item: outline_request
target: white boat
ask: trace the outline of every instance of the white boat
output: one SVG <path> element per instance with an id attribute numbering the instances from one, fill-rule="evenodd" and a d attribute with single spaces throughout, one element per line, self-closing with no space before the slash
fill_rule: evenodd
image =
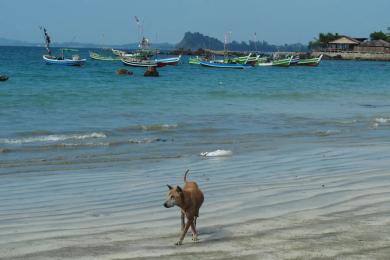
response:
<path id="1" fill-rule="evenodd" d="M 127 66 L 138 67 L 157 67 L 158 65 L 158 63 L 154 60 L 131 58 L 123 57 L 121 60 L 123 64 Z"/>
<path id="2" fill-rule="evenodd" d="M 48 54 L 43 55 L 42 57 L 46 64 L 51 65 L 55 65 L 76 66 L 83 66 L 86 61 L 86 59 L 81 59 L 79 55 L 74 55 L 73 54 L 71 58 L 65 58 L 65 52 L 70 51 L 74 52 L 79 50 L 75 49 L 70 49 L 64 48 L 60 49 L 62 55 L 58 57 L 51 54 L 50 44 L 51 42 L 50 36 L 48 34 L 46 28 L 41 27 L 41 31 L 42 29 L 44 34 L 45 39 L 45 43 Z"/>
<path id="3" fill-rule="evenodd" d="M 155 59 L 155 63 L 156 62 L 158 67 L 162 67 L 164 66 L 171 65 L 175 66 L 176 65 L 180 62 L 181 56 L 180 54 L 178 57 L 167 58 L 161 59 Z"/>
<path id="4" fill-rule="evenodd" d="M 67 58 L 51 56 L 52 55 L 43 55 L 43 60 L 49 65 L 56 65 L 75 66 L 81 66 L 85 64 L 86 60 L 87 59 L 82 59 L 77 55 L 73 55 L 71 59 Z"/>

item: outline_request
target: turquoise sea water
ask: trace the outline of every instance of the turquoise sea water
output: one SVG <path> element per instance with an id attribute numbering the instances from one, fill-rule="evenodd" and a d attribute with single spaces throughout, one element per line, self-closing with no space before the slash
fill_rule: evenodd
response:
<path id="1" fill-rule="evenodd" d="M 135 74 L 131 77 L 116 76 L 115 71 L 124 66 L 119 62 L 103 62 L 88 60 L 83 68 L 44 65 L 41 56 L 44 50 L 40 48 L 0 47 L 0 74 L 10 75 L 10 81 L 0 83 L 0 174 L 32 171 L 115 165 L 147 165 L 149 161 L 179 160 L 186 157 L 201 161 L 199 153 L 218 149 L 231 150 L 234 155 L 250 155 L 260 151 L 265 153 L 279 150 L 288 157 L 292 151 L 334 146 L 351 146 L 384 145 L 390 141 L 390 63 L 378 62 L 323 61 L 319 67 L 255 68 L 244 70 L 212 69 L 187 64 L 187 57 L 178 66 L 161 68 L 159 78 L 143 78 L 144 69 L 130 68 Z M 81 50 L 81 56 L 88 57 L 88 50 Z"/>

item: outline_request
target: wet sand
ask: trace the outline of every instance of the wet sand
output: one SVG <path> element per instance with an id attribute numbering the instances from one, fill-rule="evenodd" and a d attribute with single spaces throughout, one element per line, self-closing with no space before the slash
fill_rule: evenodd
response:
<path id="1" fill-rule="evenodd" d="M 1 176 L 0 189 L 0 259 L 202 259 L 390 259 L 390 174 L 388 168 L 388 147 L 376 148 L 325 150 L 296 153 L 288 158 L 277 154 L 261 157 L 246 157 L 234 155 L 230 158 L 158 163 L 151 169 L 114 171 L 105 169 L 5 175 Z M 201 210 L 198 224 L 201 242 L 193 244 L 190 234 L 185 238 L 183 246 L 173 246 L 179 235 L 179 209 L 166 209 L 162 207 L 166 190 L 165 184 L 181 184 L 184 165 L 189 165 L 193 171 L 190 177 L 198 182 L 205 194 L 205 203 Z"/>

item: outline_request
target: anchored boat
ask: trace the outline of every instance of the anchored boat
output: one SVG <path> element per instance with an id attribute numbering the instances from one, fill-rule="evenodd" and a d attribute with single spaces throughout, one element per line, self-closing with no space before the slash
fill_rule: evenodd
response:
<path id="1" fill-rule="evenodd" d="M 203 67 L 220 68 L 224 68 L 239 69 L 243 69 L 252 67 L 251 65 L 245 64 L 232 63 L 228 63 L 213 61 L 200 61 L 200 65 L 205 66 Z"/>
<path id="2" fill-rule="evenodd" d="M 180 62 L 181 56 L 180 54 L 178 57 L 167 58 L 161 59 L 155 59 L 155 63 L 156 62 L 158 67 L 161 67 L 169 65 L 173 66 L 177 65 Z"/>
<path id="3" fill-rule="evenodd" d="M 304 59 L 300 59 L 297 63 L 296 65 L 301 66 L 318 66 L 320 63 L 322 59 L 323 55 L 321 54 L 320 56 L 316 58 Z"/>
<path id="4" fill-rule="evenodd" d="M 124 57 L 121 59 L 123 64 L 127 66 L 138 67 L 157 67 L 158 65 L 156 61 L 154 60 L 148 60 L 128 57 Z"/>
<path id="5" fill-rule="evenodd" d="M 283 59 L 273 60 L 273 61 L 266 63 L 259 63 L 258 66 L 274 66 L 285 67 L 289 67 L 293 58 L 293 56 L 290 57 L 285 59 Z"/>
<path id="6" fill-rule="evenodd" d="M 59 57 L 54 56 L 47 54 L 48 55 L 43 55 L 43 60 L 49 65 L 56 65 L 75 66 L 81 66 L 85 64 L 86 60 L 87 59 L 81 59 L 79 55 L 72 55 L 72 57 L 70 58 L 66 58 L 64 53 L 68 51 L 79 51 L 75 49 L 60 49 L 61 53 L 61 56 Z"/>
<path id="7" fill-rule="evenodd" d="M 116 56 L 115 57 L 111 56 L 105 56 L 95 52 L 90 51 L 89 54 L 90 58 L 95 60 L 104 61 L 117 61 L 121 60 L 121 58 Z"/>
<path id="8" fill-rule="evenodd" d="M 56 65 L 75 66 L 79 66 L 83 65 L 86 61 L 86 59 L 81 59 L 79 55 L 74 55 L 73 54 L 71 58 L 66 58 L 65 56 L 65 52 L 70 51 L 79 51 L 75 49 L 68 49 L 66 48 L 60 49 L 61 53 L 60 57 L 54 56 L 51 53 L 50 45 L 51 41 L 50 37 L 47 32 L 46 28 L 41 27 L 41 31 L 42 29 L 44 34 L 45 40 L 45 44 L 48 54 L 46 54 L 42 56 L 44 61 L 49 65 Z"/>

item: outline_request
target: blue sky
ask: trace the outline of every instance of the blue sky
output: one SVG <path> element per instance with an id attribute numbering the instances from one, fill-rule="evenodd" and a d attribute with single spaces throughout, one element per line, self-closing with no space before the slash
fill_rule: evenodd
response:
<path id="1" fill-rule="evenodd" d="M 0 0 L 0 37 L 37 42 L 43 41 L 38 26 L 46 25 L 54 41 L 67 41 L 90 42 L 104 44 L 121 44 L 137 41 L 137 27 L 133 16 L 137 16 L 143 21 L 145 34 L 154 42 L 164 42 L 177 43 L 186 31 L 198 31 L 205 34 L 222 39 L 225 32 L 231 31 L 233 40 L 244 40 L 253 39 L 253 33 L 257 32 L 257 39 L 279 44 L 300 42 L 306 43 L 320 32 L 337 32 L 357 37 L 365 37 L 371 32 L 377 30 L 386 30 L 390 25 L 390 0 L 242 0 L 128 0 Z"/>

